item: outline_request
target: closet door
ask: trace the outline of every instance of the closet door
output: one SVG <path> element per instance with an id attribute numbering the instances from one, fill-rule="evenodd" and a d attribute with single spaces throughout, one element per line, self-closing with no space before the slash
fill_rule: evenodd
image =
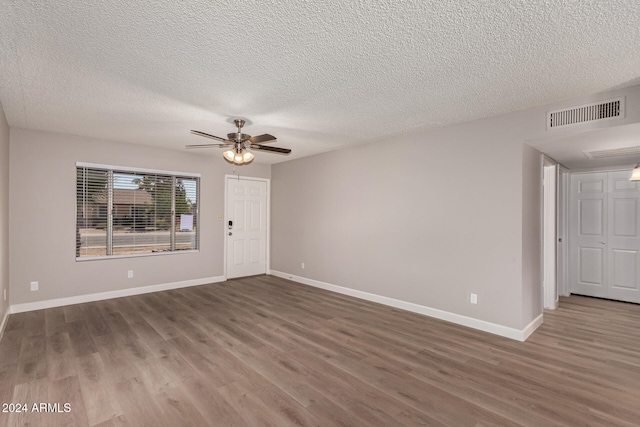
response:
<path id="1" fill-rule="evenodd" d="M 581 174 L 571 175 L 570 232 L 570 287 L 572 293 L 632 302 L 640 302 L 640 189 L 638 183 L 629 181 L 630 171 Z"/>
<path id="2" fill-rule="evenodd" d="M 638 182 L 629 182 L 630 172 L 609 172 L 608 177 L 608 227 L 607 254 L 608 274 L 607 278 L 608 290 L 607 298 L 632 302 L 640 302 L 640 196 Z"/>
<path id="3" fill-rule="evenodd" d="M 606 281 L 607 273 L 606 257 L 607 221 L 607 173 L 593 173 L 591 174 L 576 174 L 571 176 L 570 230 L 570 288 L 572 293 L 600 297 L 607 297 Z"/>

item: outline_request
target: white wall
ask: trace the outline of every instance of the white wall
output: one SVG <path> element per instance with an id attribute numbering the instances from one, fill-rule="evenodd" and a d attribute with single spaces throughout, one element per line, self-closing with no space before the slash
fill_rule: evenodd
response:
<path id="1" fill-rule="evenodd" d="M 524 143 L 522 163 L 523 167 L 522 212 L 522 261 L 522 320 L 524 324 L 539 315 L 544 304 L 543 297 L 543 270 L 542 266 L 543 244 L 543 196 L 542 192 L 543 170 L 543 154 Z"/>
<path id="2" fill-rule="evenodd" d="M 395 137 L 390 141 L 353 148 L 274 165 L 272 169 L 272 269 L 356 290 L 412 303 L 520 330 L 528 323 L 522 316 L 522 238 L 523 144 L 496 126 L 491 119 L 433 131 Z M 471 292 L 478 294 L 478 305 L 469 304 Z"/>
<path id="3" fill-rule="evenodd" d="M 224 229 L 222 220 L 217 220 L 217 215 L 224 215 L 224 174 L 232 174 L 232 167 L 219 156 L 210 156 L 192 152 L 180 152 L 94 139 L 11 128 L 10 149 L 10 228 L 9 235 L 11 304 L 22 304 L 162 284 L 220 278 L 223 274 Z M 77 161 L 111 165 L 194 173 L 201 173 L 200 226 L 201 249 L 199 253 L 182 253 L 157 256 L 76 262 L 75 257 L 75 166 Z M 256 164 L 236 169 L 243 174 L 268 178 L 271 166 Z M 30 281 L 39 281 L 39 290 L 31 293 L 29 286 Z M 134 278 L 127 279 L 127 270 L 134 270 Z"/>
<path id="4" fill-rule="evenodd" d="M 298 277 L 421 306 L 457 316 L 463 320 L 469 318 L 523 332 L 542 318 L 541 252 L 542 168 L 540 153 L 523 142 L 546 135 L 544 107 L 434 130 L 414 132 L 381 139 L 370 144 L 274 165 L 272 169 L 272 270 Z M 469 304 L 470 293 L 478 294 L 478 305 Z"/>
<path id="5" fill-rule="evenodd" d="M 1 103 L 0 106 L 0 335 L 1 337 L 5 316 L 8 312 L 8 300 L 4 301 L 3 294 L 5 289 L 9 295 L 9 180 L 10 158 L 9 152 L 10 142 L 10 131 Z"/>

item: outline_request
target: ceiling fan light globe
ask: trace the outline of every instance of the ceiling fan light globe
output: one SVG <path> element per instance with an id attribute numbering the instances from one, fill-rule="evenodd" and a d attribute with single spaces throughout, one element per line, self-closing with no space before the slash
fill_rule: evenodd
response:
<path id="1" fill-rule="evenodd" d="M 236 154 L 234 150 L 228 150 L 224 152 L 223 155 L 227 161 L 233 162 Z"/>
<path id="2" fill-rule="evenodd" d="M 244 162 L 243 157 L 242 155 L 238 153 L 239 154 L 235 154 L 234 161 L 234 163 L 238 164 L 242 164 Z"/>
<path id="3" fill-rule="evenodd" d="M 632 174 L 630 178 L 630 181 L 640 181 L 640 164 L 633 169 Z"/>
<path id="4" fill-rule="evenodd" d="M 245 152 L 243 155 L 244 162 L 249 163 L 247 162 L 251 162 L 254 158 L 254 155 L 250 152 L 249 151 L 245 151 Z"/>

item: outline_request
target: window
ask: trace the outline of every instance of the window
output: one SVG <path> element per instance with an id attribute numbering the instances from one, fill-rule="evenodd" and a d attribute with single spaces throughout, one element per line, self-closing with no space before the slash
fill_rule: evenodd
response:
<path id="1" fill-rule="evenodd" d="M 90 259 L 101 257 L 133 256 L 199 249 L 198 205 L 199 195 L 199 176 L 186 174 L 78 164 L 76 168 L 77 178 L 76 259 Z"/>

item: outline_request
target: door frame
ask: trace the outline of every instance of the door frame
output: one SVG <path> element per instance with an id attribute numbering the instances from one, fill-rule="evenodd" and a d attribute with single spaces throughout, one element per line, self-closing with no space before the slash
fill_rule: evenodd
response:
<path id="1" fill-rule="evenodd" d="M 558 258 L 557 217 L 557 213 L 558 163 L 544 155 L 543 164 L 543 273 L 543 294 L 544 308 L 549 309 L 556 309 L 558 305 L 558 294 L 557 277 L 558 267 L 557 262 Z"/>
<path id="2" fill-rule="evenodd" d="M 557 232 L 558 242 L 557 280 L 558 296 L 570 296 L 569 279 L 569 193 L 570 171 L 562 165 L 559 165 L 558 188 Z"/>
<path id="3" fill-rule="evenodd" d="M 270 274 L 270 202 L 271 198 L 270 183 L 270 178 L 262 178 L 229 174 L 225 174 L 224 181 L 224 206 L 223 237 L 224 235 L 223 243 L 224 247 L 223 252 L 223 275 L 225 280 L 228 280 L 227 275 L 227 271 L 228 231 L 227 226 L 228 222 L 228 184 L 229 180 L 259 181 L 266 183 L 266 236 L 265 260 L 266 266 L 266 274 Z"/>

